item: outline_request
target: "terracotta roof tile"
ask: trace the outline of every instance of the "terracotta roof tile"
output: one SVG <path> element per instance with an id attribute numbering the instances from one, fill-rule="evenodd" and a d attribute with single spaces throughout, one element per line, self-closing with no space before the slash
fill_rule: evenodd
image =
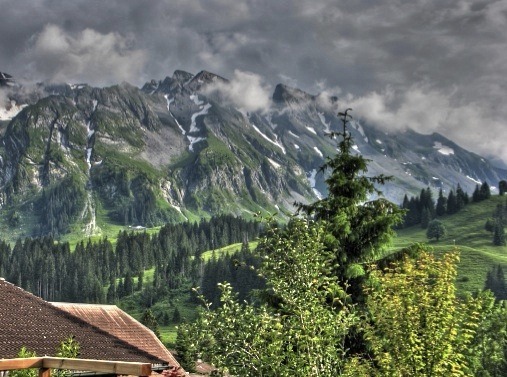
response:
<path id="1" fill-rule="evenodd" d="M 0 358 L 15 358 L 22 346 L 36 352 L 38 356 L 54 356 L 61 341 L 73 335 L 80 346 L 80 358 L 120 361 L 147 362 L 153 364 L 162 364 L 167 361 L 158 356 L 151 354 L 108 333 L 71 314 L 64 311 L 10 283 L 0 278 Z"/>
<path id="2" fill-rule="evenodd" d="M 67 303 L 52 303 L 52 304 L 69 313 L 136 347 L 156 356 L 170 364 L 177 366 L 178 364 L 171 353 L 167 349 L 151 330 L 122 310 L 114 305 L 85 304 Z"/>

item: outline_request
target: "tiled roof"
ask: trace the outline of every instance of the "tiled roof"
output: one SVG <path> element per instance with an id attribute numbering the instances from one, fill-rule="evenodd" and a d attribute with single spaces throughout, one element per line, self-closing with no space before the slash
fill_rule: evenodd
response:
<path id="1" fill-rule="evenodd" d="M 83 304 L 69 303 L 51 303 L 59 308 L 101 329 L 134 346 L 160 358 L 170 364 L 177 366 L 178 364 L 171 353 L 167 349 L 152 331 L 125 312 L 114 305 Z"/>
<path id="2" fill-rule="evenodd" d="M 119 361 L 143 362 L 154 364 L 160 364 L 166 361 L 118 338 L 98 328 L 75 316 L 60 309 L 22 289 L 0 278 L 0 358 L 15 358 L 23 345 L 29 350 L 36 352 L 37 356 L 54 356 L 61 341 L 73 335 L 80 346 L 80 358 Z"/>

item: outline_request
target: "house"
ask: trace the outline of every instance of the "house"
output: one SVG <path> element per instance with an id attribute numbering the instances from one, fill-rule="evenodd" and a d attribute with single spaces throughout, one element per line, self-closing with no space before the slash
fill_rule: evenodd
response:
<path id="1" fill-rule="evenodd" d="M 162 343 L 154 341 L 152 332 L 119 309 L 110 308 L 100 309 L 102 313 L 97 320 L 86 321 L 87 316 L 79 317 L 80 313 L 86 311 L 84 306 L 81 310 L 64 310 L 56 304 L 54 305 L 0 278 L 0 358 L 15 358 L 23 346 L 41 356 L 54 356 L 60 342 L 73 336 L 80 346 L 80 358 L 89 359 L 151 363 L 153 370 L 171 370 L 180 366 L 168 351 L 164 352 Z M 117 329 L 122 326 L 133 326 L 132 332 Z M 107 319 L 117 324 L 100 324 Z M 90 309 L 90 313 L 99 309 Z"/>
<path id="2" fill-rule="evenodd" d="M 67 303 L 60 303 L 52 302 L 51 304 L 59 308 L 112 335 L 151 354 L 156 356 L 170 365 L 178 365 L 173 356 L 151 330 L 122 310 L 114 305 L 87 304 Z"/>

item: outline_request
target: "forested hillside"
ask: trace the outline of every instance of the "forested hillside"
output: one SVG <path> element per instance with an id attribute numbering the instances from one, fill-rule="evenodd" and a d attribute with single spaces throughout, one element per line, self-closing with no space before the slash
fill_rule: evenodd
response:
<path id="1" fill-rule="evenodd" d="M 80 241 L 72 251 L 68 242 L 60 243 L 49 237 L 33 239 L 18 240 L 13 247 L 5 242 L 0 242 L 0 276 L 17 285 L 47 300 L 76 302 L 113 303 L 119 299 L 143 288 L 142 280 L 145 270 L 154 269 L 153 286 L 144 287 L 150 295 L 157 297 L 163 296 L 168 290 L 184 287 L 188 290 L 193 286 L 199 286 L 204 279 L 205 286 L 216 285 L 212 283 L 206 284 L 208 280 L 216 281 L 218 269 L 216 260 L 212 260 L 213 269 L 205 267 L 205 263 L 200 257 L 202 252 L 235 243 L 245 243 L 258 237 L 260 230 L 260 223 L 253 221 L 247 221 L 231 216 L 226 215 L 195 223 L 169 224 L 162 227 L 158 233 L 151 236 L 142 231 L 123 231 L 118 234 L 115 246 L 105 237 L 97 242 Z M 222 278 L 230 278 L 224 273 Z"/>
<path id="2" fill-rule="evenodd" d="M 241 302 L 228 282 L 221 284 L 221 307 L 215 308 L 203 297 L 204 306 L 194 323 L 181 326 L 178 335 L 178 349 L 183 365 L 190 369 L 197 358 L 202 358 L 212 363 L 222 372 L 235 375 L 302 376 L 499 376 L 507 373 L 507 306 L 497 302 L 489 291 L 459 295 L 456 286 L 459 252 L 453 246 L 439 257 L 425 244 L 415 244 L 393 254 L 386 249 L 393 237 L 393 228 L 403 221 L 403 211 L 381 198 L 367 201 L 368 194 L 378 190 L 374 183 L 381 185 L 390 177 L 380 176 L 366 176 L 367 162 L 362 156 L 352 154 L 352 138 L 347 129 L 350 116 L 347 111 L 340 113 L 344 131 L 338 134 L 338 154 L 323 166 L 332 171 L 327 180 L 329 196 L 310 205 L 299 205 L 306 216 L 294 216 L 285 228 L 273 223 L 262 238 L 257 250 L 263 261 L 258 271 L 266 278 L 266 288 L 258 294 L 256 302 Z M 484 183 L 473 196 L 476 203 L 490 199 L 489 187 Z M 503 204 L 496 221 L 503 226 Z M 436 210 L 431 200 L 423 211 Z M 425 189 L 418 200 L 424 202 L 428 195 Z"/>

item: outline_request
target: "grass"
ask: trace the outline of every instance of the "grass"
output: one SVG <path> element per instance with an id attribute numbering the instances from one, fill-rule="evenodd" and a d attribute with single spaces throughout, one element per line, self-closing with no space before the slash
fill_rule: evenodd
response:
<path id="1" fill-rule="evenodd" d="M 487 273 L 493 265 L 500 264 L 507 269 L 507 246 L 494 246 L 492 242 L 493 235 L 484 228 L 487 219 L 491 217 L 498 204 L 505 204 L 505 197 L 495 196 L 490 199 L 479 203 L 471 203 L 457 214 L 439 218 L 445 225 L 448 235 L 437 241 L 427 241 L 426 230 L 416 226 L 398 231 L 391 250 L 397 250 L 417 242 L 426 243 L 438 253 L 449 251 L 456 249 L 460 252 L 461 259 L 458 269 L 458 278 L 457 285 L 459 290 L 474 292 L 483 288 Z"/>
<path id="2" fill-rule="evenodd" d="M 212 257 L 212 256 L 214 252 L 217 258 L 221 256 L 221 255 L 232 254 L 241 250 L 242 243 L 236 243 L 224 247 L 213 250 L 209 250 L 202 253 L 201 258 L 205 261 L 209 261 Z M 249 246 L 250 250 L 254 250 L 257 246 L 258 245 L 258 241 L 251 241 L 253 242 L 249 242 Z"/>

